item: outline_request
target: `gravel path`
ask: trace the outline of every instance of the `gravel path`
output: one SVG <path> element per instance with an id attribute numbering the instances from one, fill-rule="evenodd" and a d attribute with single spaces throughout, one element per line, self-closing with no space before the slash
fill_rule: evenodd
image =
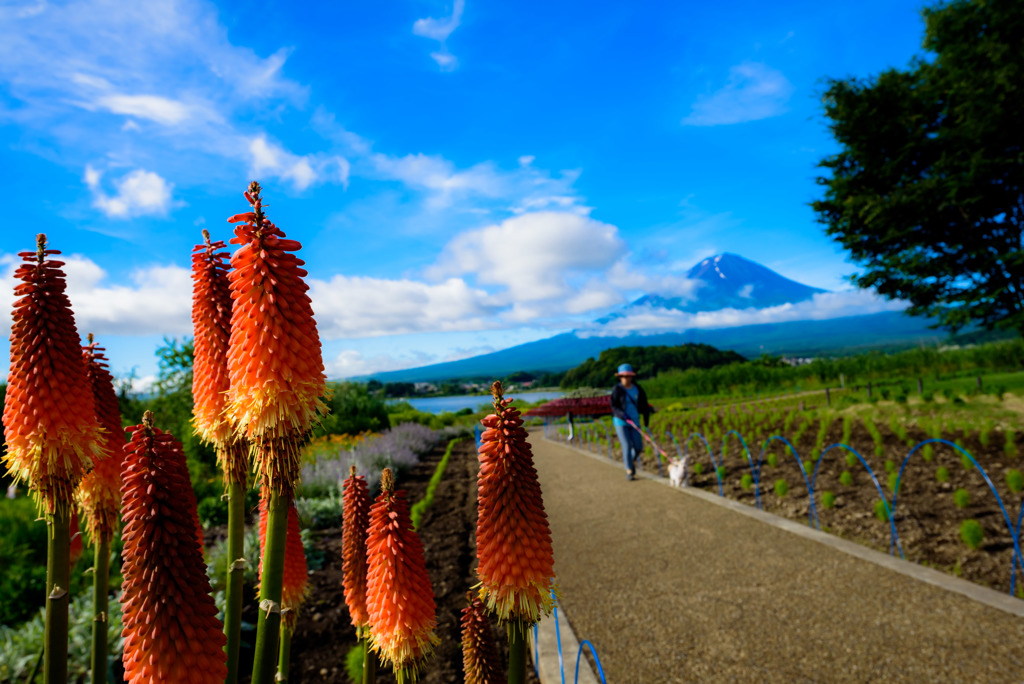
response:
<path id="1" fill-rule="evenodd" d="M 595 645 L 610 684 L 673 682 L 1024 682 L 1024 620 L 685 494 L 647 479 L 627 483 L 623 471 L 545 439 L 537 430 L 531 438 L 553 536 L 557 579 L 564 609 L 578 637 Z"/>

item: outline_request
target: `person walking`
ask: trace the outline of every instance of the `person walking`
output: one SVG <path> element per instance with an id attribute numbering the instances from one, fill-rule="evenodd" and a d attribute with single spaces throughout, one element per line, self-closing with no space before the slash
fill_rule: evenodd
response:
<path id="1" fill-rule="evenodd" d="M 611 395 L 611 404 L 613 415 L 613 423 L 621 445 L 627 480 L 635 480 L 635 462 L 643 450 L 643 438 L 639 429 L 641 416 L 643 416 L 643 425 L 647 428 L 652 410 L 643 389 L 635 381 L 636 374 L 629 363 L 619 365 L 616 375 L 620 382 L 613 389 Z"/>

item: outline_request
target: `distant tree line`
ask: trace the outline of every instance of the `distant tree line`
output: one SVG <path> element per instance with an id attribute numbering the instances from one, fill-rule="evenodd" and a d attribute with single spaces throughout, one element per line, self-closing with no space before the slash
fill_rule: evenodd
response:
<path id="1" fill-rule="evenodd" d="M 671 370 L 706 369 L 727 364 L 743 363 L 747 359 L 733 351 L 723 351 L 706 344 L 689 343 L 684 345 L 670 346 L 619 347 L 602 351 L 597 359 L 590 358 L 578 366 L 566 372 L 560 385 L 564 388 L 612 386 L 616 381 L 617 367 L 623 363 L 630 363 L 641 380 L 654 377 L 660 373 Z"/>

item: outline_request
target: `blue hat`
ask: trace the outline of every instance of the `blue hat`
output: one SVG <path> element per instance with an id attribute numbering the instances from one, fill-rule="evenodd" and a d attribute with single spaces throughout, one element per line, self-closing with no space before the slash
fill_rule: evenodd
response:
<path id="1" fill-rule="evenodd" d="M 636 374 L 631 365 L 627 363 L 619 365 L 616 375 L 618 376 L 627 375 L 636 375 Z"/>

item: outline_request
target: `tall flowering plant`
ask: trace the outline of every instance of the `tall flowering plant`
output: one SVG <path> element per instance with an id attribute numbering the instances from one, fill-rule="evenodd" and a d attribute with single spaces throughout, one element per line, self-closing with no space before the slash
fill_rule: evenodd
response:
<path id="1" fill-rule="evenodd" d="M 481 421 L 487 429 L 482 433 L 478 456 L 480 467 L 478 478 L 478 521 L 476 533 L 480 595 L 489 610 L 497 614 L 500 621 L 507 624 L 510 644 L 509 681 L 521 682 L 525 676 L 525 647 L 527 630 L 544 615 L 550 614 L 553 606 L 552 592 L 554 572 L 551 536 L 531 449 L 519 410 L 511 406 L 512 400 L 504 398 L 501 383 L 496 381 L 492 387 L 494 412 Z"/>
<path id="2" fill-rule="evenodd" d="M 46 236 L 39 234 L 36 251 L 18 253 L 24 262 L 15 270 L 16 284 L 10 341 L 11 358 L 3 417 L 7 450 L 3 460 L 9 473 L 27 484 L 48 524 L 47 598 L 45 612 L 45 633 L 44 680 L 49 684 L 67 681 L 68 588 L 70 579 L 70 522 L 74 493 L 85 474 L 103 454 L 103 444 L 95 413 L 92 391 L 82 361 L 80 342 L 68 296 L 61 262 L 48 258 L 60 253 L 46 248 Z"/>
<path id="3" fill-rule="evenodd" d="M 102 438 L 107 455 L 95 460 L 95 468 L 83 478 L 77 494 L 85 516 L 86 528 L 94 546 L 93 599 L 94 614 L 92 640 L 92 677 L 94 682 L 105 682 L 107 669 L 107 616 L 109 604 L 109 578 L 110 544 L 119 526 L 122 481 L 121 470 L 125 442 L 118 400 L 103 348 L 97 345 L 91 333 L 87 336 L 88 344 L 82 348 L 82 359 L 92 391 L 97 419 L 103 430 Z"/>
<path id="4" fill-rule="evenodd" d="M 350 475 L 343 483 L 343 524 L 342 528 L 343 550 L 343 582 L 345 599 L 350 615 L 351 621 L 362 644 L 364 656 L 363 671 L 363 682 L 367 684 L 375 680 L 376 658 L 372 655 L 367 642 L 369 618 L 366 605 L 367 585 L 367 539 L 370 510 L 372 503 L 365 478 L 356 474 L 356 468 L 354 464 L 350 468 Z"/>
<path id="5" fill-rule="evenodd" d="M 436 607 L 421 542 L 413 527 L 404 491 L 394 489 L 394 477 L 390 468 L 384 468 L 381 478 L 381 492 L 370 511 L 367 539 L 367 587 L 366 604 L 369 621 L 369 648 L 393 668 L 398 683 L 417 681 L 420 672 L 439 640 L 435 633 L 436 623 Z"/>
<path id="6" fill-rule="evenodd" d="M 122 494 L 124 527 L 123 576 L 122 594 L 125 680 L 131 684 L 148 684 L 152 682 L 188 682 L 192 684 L 220 684 L 227 674 L 224 636 L 211 591 L 200 542 L 194 533 L 199 517 L 182 447 L 171 435 L 155 428 L 151 411 L 145 411 L 142 424 L 129 428 L 131 440 L 125 447 Z"/>
<path id="7" fill-rule="evenodd" d="M 461 622 L 462 634 L 463 666 L 466 684 L 500 684 L 505 678 L 485 608 L 479 597 L 467 596 L 470 605 L 463 609 Z"/>
<path id="8" fill-rule="evenodd" d="M 241 626 L 245 512 L 244 505 L 248 468 L 248 447 L 245 439 L 236 436 L 227 408 L 230 383 L 228 353 L 231 330 L 232 301 L 226 262 L 229 256 L 222 241 L 211 242 L 209 231 L 203 230 L 204 243 L 194 247 L 192 256 L 194 353 L 193 376 L 194 426 L 201 439 L 214 446 L 223 475 L 228 501 L 228 574 L 226 588 L 225 632 L 228 642 L 228 684 L 237 681 Z"/>
<path id="9" fill-rule="evenodd" d="M 228 410 L 237 434 L 248 439 L 262 496 L 268 502 L 267 541 L 263 559 L 264 577 L 261 586 L 253 683 L 268 684 L 273 680 L 278 644 L 288 510 L 299 478 L 300 448 L 310 427 L 326 409 L 321 399 L 326 389 L 321 348 L 301 261 L 293 253 L 302 248 L 265 217 L 259 183 L 253 182 L 245 194 L 251 210 L 227 219 L 237 225 L 232 243 L 240 246 L 231 258 L 232 270 L 228 276 L 233 301 L 228 356 L 230 386 Z"/>

